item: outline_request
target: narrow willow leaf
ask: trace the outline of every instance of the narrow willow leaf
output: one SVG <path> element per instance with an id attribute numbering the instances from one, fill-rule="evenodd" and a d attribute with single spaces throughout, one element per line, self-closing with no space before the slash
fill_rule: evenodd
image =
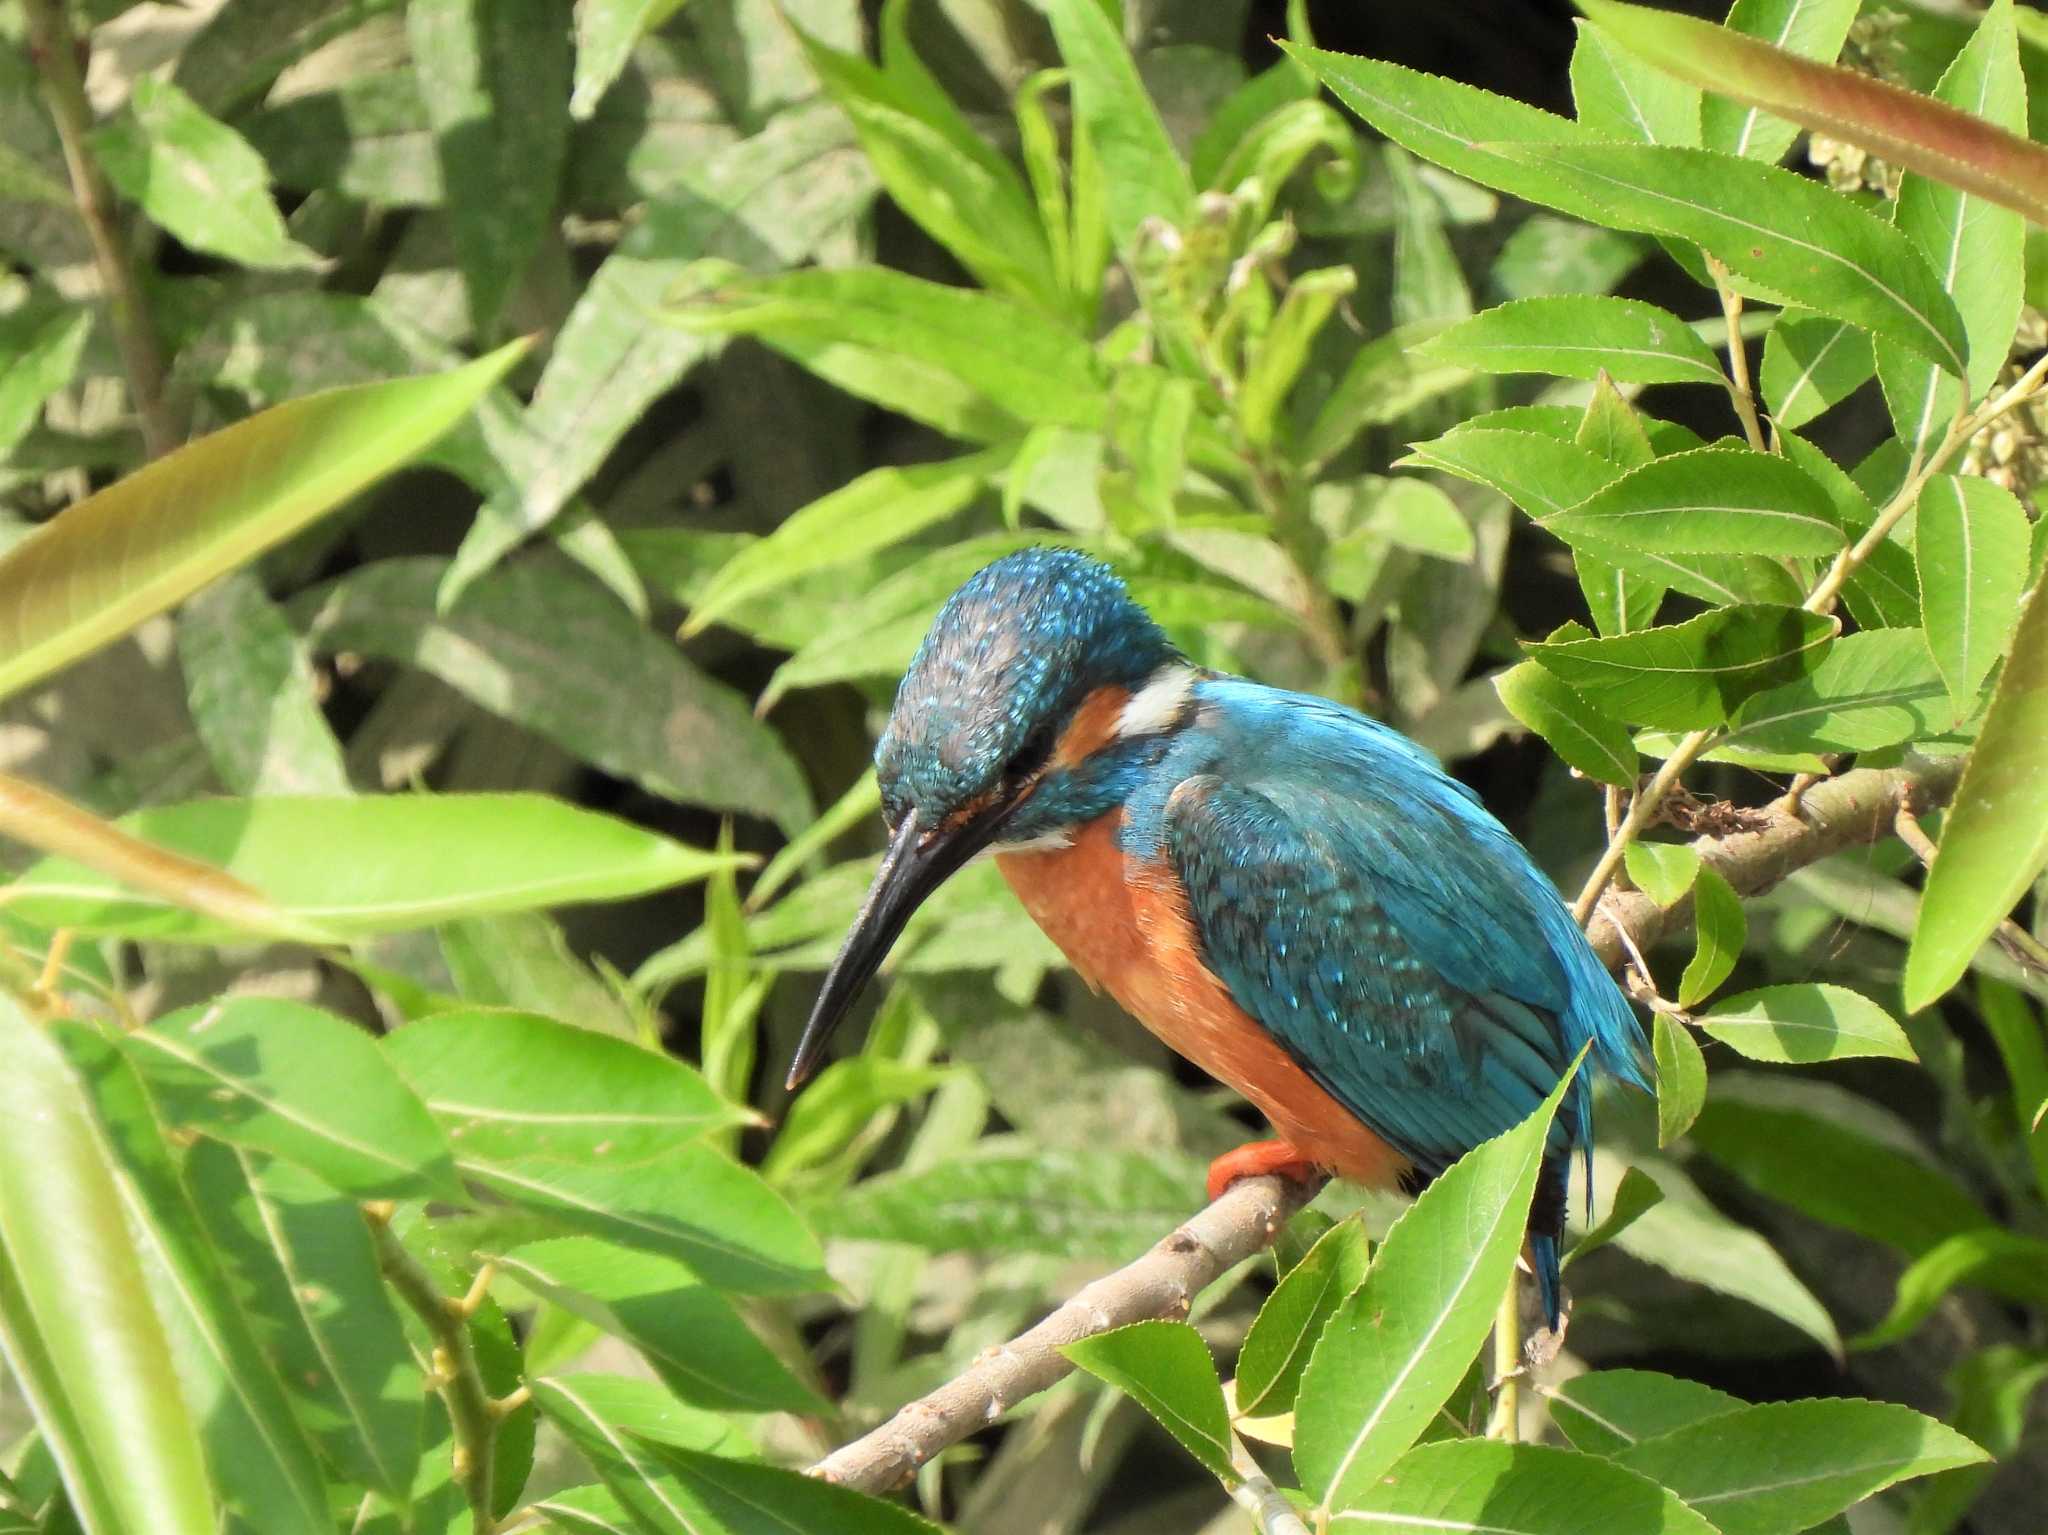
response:
<path id="1" fill-rule="evenodd" d="M 439 438 L 524 354 L 528 343 L 517 342 L 453 372 L 331 391 L 290 401 L 179 449 L 63 512 L 0 556 L 0 696 L 10 694 L 103 645 L 305 526 Z"/>
<path id="2" fill-rule="evenodd" d="M 1359 1219 L 1347 1219 L 1331 1227 L 1284 1275 L 1258 1311 L 1239 1354 L 1234 1400 L 1239 1416 L 1268 1417 L 1292 1411 L 1303 1370 L 1326 1323 L 1341 1302 L 1364 1281 L 1372 1247 Z"/>
<path id="3" fill-rule="evenodd" d="M 1701 95 L 1699 87 L 1646 64 L 1597 28 L 1579 20 L 1570 69 L 1576 122 L 1602 139 L 1696 146 L 1700 141 Z"/>
<path id="4" fill-rule="evenodd" d="M 193 722 L 221 778 L 232 791 L 244 794 L 343 794 L 350 789 L 341 749 L 320 707 L 304 646 L 252 573 L 244 571 L 228 575 L 187 602 L 178 617 L 177 641 Z"/>
<path id="5" fill-rule="evenodd" d="M 2020 311 L 2025 267 L 2025 224 L 2020 214 L 1958 186 L 1953 164 L 1945 159 L 1906 170 L 1898 191 L 1894 222 L 1917 243 L 1958 306 L 1969 341 L 1969 371 L 1961 382 L 1885 344 L 1878 349 L 1879 371 L 1900 441 L 1914 454 L 1935 452 L 1962 404 L 1984 396 L 1995 384 L 2008 353 Z M 1987 9 L 1973 36 L 1942 75 L 1934 99 L 2017 137 L 2027 129 L 2027 94 L 2010 0 Z"/>
<path id="6" fill-rule="evenodd" d="M 555 557 L 524 558 L 480 575 L 445 612 L 437 599 L 447 568 L 440 560 L 421 557 L 370 562 L 298 598 L 291 611 L 319 650 L 381 656 L 436 676 L 494 713 L 534 731 L 596 767 L 669 799 L 767 818 L 788 829 L 805 823 L 812 809 L 804 773 L 775 733 L 758 721 L 742 694 L 700 671 L 668 638 L 654 634 L 593 581 Z M 575 635 L 573 646 L 552 642 L 561 635 Z"/>
<path id="7" fill-rule="evenodd" d="M 1799 609 L 1745 604 L 1711 610 L 1688 622 L 1604 638 L 1588 637 L 1578 626 L 1568 625 L 1543 642 L 1524 642 L 1523 650 L 1560 680 L 1583 693 L 1596 708 L 1619 720 L 1677 730 L 1705 728 L 1722 722 L 1751 696 L 1807 674 L 1821 664 L 1840 627 L 1836 620 Z"/>
<path id="8" fill-rule="evenodd" d="M 1663 1193 L 1652 1178 L 1639 1168 L 1630 1166 L 1614 1188 L 1607 1213 L 1577 1240 L 1565 1257 L 1563 1267 L 1568 1269 L 1574 1261 L 1609 1244 L 1644 1214 L 1663 1201 Z"/>
<path id="9" fill-rule="evenodd" d="M 574 80 L 569 106 L 570 117 L 583 122 L 594 116 L 601 101 L 629 63 L 634 45 L 684 6 L 687 0 L 587 0 L 576 7 Z"/>
<path id="10" fill-rule="evenodd" d="M 1848 988 L 1822 983 L 1799 983 L 1764 988 L 1723 1000 L 1699 1020 L 1702 1030 L 1753 1060 L 1805 1064 L 1834 1059 L 1873 1056 L 1913 1061 L 1917 1058 L 1902 1028 L 1875 1003 Z"/>
<path id="11" fill-rule="evenodd" d="M 1235 401 L 1241 428 L 1253 444 L 1263 447 L 1272 442 L 1285 399 L 1308 362 L 1310 348 L 1337 305 L 1354 291 L 1358 279 L 1350 267 L 1332 267 L 1293 275 L 1281 304 L 1258 341 L 1249 351 Z"/>
<path id="12" fill-rule="evenodd" d="M 301 1417 L 338 1473 L 402 1503 L 413 1495 L 421 1467 L 423 1410 L 428 1389 L 384 1282 L 359 1207 L 300 1169 L 204 1141 L 188 1157 L 186 1175 L 203 1229 L 225 1266 L 242 1310 L 286 1383 Z"/>
<path id="13" fill-rule="evenodd" d="M 1193 200 L 1193 182 L 1171 141 L 1114 19 L 1096 0 L 1046 0 L 1043 7 L 1070 75 L 1075 115 L 1101 168 L 1103 208 L 1115 248 L 1128 259 L 1146 222 L 1155 219 L 1177 228 L 1186 223 Z"/>
<path id="14" fill-rule="evenodd" d="M 572 950 L 560 924 L 541 912 L 461 919 L 438 927 L 436 937 L 457 996 L 473 1006 L 504 1008 L 574 1021 L 579 1027 L 623 1039 L 637 1038 L 637 1023 L 629 1003 Z M 453 1004 L 443 1002 L 411 1015 L 450 1010 Z"/>
<path id="15" fill-rule="evenodd" d="M 708 1408 L 748 1412 L 780 1411 L 810 1413 L 823 1405 L 747 1327 L 731 1303 L 674 1260 L 577 1236 L 527 1244 L 497 1256 L 498 1267 L 537 1294 L 636 1347 L 679 1398 Z"/>
<path id="16" fill-rule="evenodd" d="M 1787 1529 L 1803 1529 L 1900 1480 L 1982 1461 L 1983 1451 L 1954 1431 L 1901 1405 L 1868 1401 L 1809 1400 L 1749 1406 L 1677 1428 L 1620 1452 L 1617 1462 L 1670 1488 L 1726 1535 L 1775 1535 Z"/>
<path id="17" fill-rule="evenodd" d="M 1645 842 L 1638 840 L 1629 843 L 1625 851 L 1625 865 L 1630 881 L 1660 907 L 1669 908 L 1690 890 L 1701 866 L 1699 853 L 1690 844 Z"/>
<path id="18" fill-rule="evenodd" d="M 0 1047 L 10 1065 L 0 1076 L 0 1346 L 62 1476 L 72 1512 L 88 1535 L 148 1530 L 166 1535 L 207 1535 L 218 1527 L 197 1425 L 177 1377 L 162 1322 L 153 1308 L 110 1164 L 111 1153 L 93 1116 L 88 1086 L 50 1038 L 5 994 L 0 992 Z"/>
<path id="19" fill-rule="evenodd" d="M 1679 1005 L 1690 1008 L 1712 994 L 1725 981 L 1739 958 L 1747 935 L 1747 920 L 1740 900 L 1726 879 L 1713 867 L 1703 864 L 1694 883 L 1695 954 L 1680 978 Z"/>
<path id="20" fill-rule="evenodd" d="M 763 1510 L 772 1510 L 777 1523 L 796 1530 L 843 1531 L 850 1535 L 942 1535 L 937 1526 L 908 1509 L 790 1469 L 692 1451 L 641 1440 L 670 1485 L 678 1489 L 687 1514 L 687 1535 L 750 1535 L 763 1530 Z"/>
<path id="21" fill-rule="evenodd" d="M 1873 376 L 1876 365 L 1869 332 L 1840 320 L 1796 310 L 1786 310 L 1778 317 L 1767 334 L 1759 377 L 1762 396 L 1775 424 L 1785 431 L 1797 430 L 1853 393 Z"/>
<path id="22" fill-rule="evenodd" d="M 2048 1241 L 1988 1225 L 1948 1237 L 1921 1254 L 1901 1275 L 1890 1311 L 1876 1326 L 1850 1341 L 1859 1350 L 1887 1346 L 1910 1336 L 1952 1289 L 1964 1283 L 1982 1284 L 2012 1298 L 2036 1306 L 2048 1301 Z"/>
<path id="23" fill-rule="evenodd" d="M 205 800 L 146 808 L 123 818 L 119 828 L 185 860 L 196 860 L 262 891 L 286 920 L 264 922 L 258 913 L 216 908 L 182 909 L 188 892 L 130 891 L 121 879 L 72 857 L 48 858 L 28 869 L 7 891 L 15 913 L 42 926 L 205 943 L 237 930 L 277 934 L 364 934 L 431 925 L 454 917 L 621 898 L 696 880 L 732 861 L 670 841 L 637 826 L 538 794 L 476 794 Z M 337 845 L 353 850 L 345 863 L 332 858 Z"/>
<path id="24" fill-rule="evenodd" d="M 605 1378 L 572 1374 L 533 1381 L 530 1389 L 541 1413 L 580 1451 L 627 1514 L 626 1527 L 640 1535 L 705 1535 L 694 1510 L 687 1506 L 683 1492 L 653 1459 L 653 1441 L 631 1431 L 641 1415 L 630 1410 L 624 1415 L 617 1414 L 617 1404 L 599 1390 L 588 1389 Z M 565 1527 L 578 1531 L 593 1527 L 572 1517 Z"/>
<path id="25" fill-rule="evenodd" d="M 233 129 L 213 117 L 175 85 L 146 73 L 136 78 L 127 115 L 114 119 L 94 133 L 92 149 L 114 187 L 141 206 L 151 219 L 191 248 L 251 267 L 291 269 L 319 264 L 316 255 L 291 239 L 269 190 L 269 174 L 261 156 Z"/>
<path id="26" fill-rule="evenodd" d="M 1808 677 L 1750 697 L 1737 711 L 1722 746 L 1762 752 L 1845 751 L 1872 750 L 1940 732 L 1953 722 L 1953 710 L 1921 631 L 1885 628 L 1840 638 Z"/>
<path id="27" fill-rule="evenodd" d="M 1728 15 L 1725 33 L 1712 41 L 1719 45 L 1731 35 L 1755 39 L 1784 56 L 1830 64 L 1840 51 L 1858 10 L 1855 0 L 1736 0 Z M 1702 108 L 1702 142 L 1706 147 L 1749 158 L 1776 162 L 1791 146 L 1798 132 L 1795 124 L 1757 109 L 1755 104 L 1728 99 L 1727 82 L 1716 79 Z M 1622 17 L 1622 25 L 1612 25 L 1613 10 L 1589 12 L 1597 23 L 1681 78 L 1694 78 L 1688 70 L 1673 69 L 1662 51 L 1651 52 L 1625 24 L 1639 18 Z"/>
<path id="28" fill-rule="evenodd" d="M 2008 657 L 1943 829 L 1935 860 L 1929 872 L 1907 960 L 1903 988 L 1906 1008 L 1913 1012 L 1935 1000 L 1960 978 L 1974 954 L 2048 864 L 2048 594 L 2048 582 L 2037 582 L 2019 620 Z"/>
<path id="29" fill-rule="evenodd" d="M 1201 1333 L 1185 1322 L 1154 1320 L 1135 1323 L 1065 1344 L 1060 1351 L 1085 1370 L 1130 1395 L 1211 1473 L 1230 1486 L 1241 1480 L 1232 1463 L 1228 1414 L 1213 1356 Z"/>
<path id="30" fill-rule="evenodd" d="M 624 1431 L 637 1439 L 744 1458 L 756 1456 L 759 1449 L 733 1416 L 687 1405 L 655 1381 L 643 1377 L 577 1372 L 553 1375 L 563 1390 L 571 1390 L 598 1419 Z"/>
<path id="31" fill-rule="evenodd" d="M 1305 464 L 1318 467 L 1342 451 L 1362 429 L 1399 420 L 1419 406 L 1471 381 L 1469 369 L 1429 361 L 1421 355 L 1418 343 L 1441 328 L 1433 323 L 1398 328 L 1359 347 L 1303 436 L 1299 448 Z"/>
<path id="32" fill-rule="evenodd" d="M 1550 1406 L 1552 1419 L 1574 1447 L 1591 1455 L 1613 1456 L 1642 1441 L 1747 1406 L 1740 1398 L 1701 1383 L 1643 1370 L 1605 1369 L 1585 1374 L 1542 1391 Z"/>
<path id="33" fill-rule="evenodd" d="M 1422 1445 L 1403 1456 L 1377 1484 L 1359 1489 L 1328 1522 L 1332 1532 L 1433 1530 L 1481 1535 L 1574 1535 L 1592 1529 L 1640 1532 L 1644 1535 L 1714 1535 L 1715 1527 L 1666 1488 L 1609 1460 L 1553 1447 L 1472 1439 Z"/>
<path id="34" fill-rule="evenodd" d="M 700 1136 L 754 1119 L 749 1112 L 721 1099 L 699 1073 L 681 1061 L 618 1038 L 532 1014 L 484 1009 L 464 1009 L 425 1017 L 385 1037 L 382 1051 L 442 1125 L 463 1159 L 489 1161 L 542 1159 L 627 1166 L 659 1160 Z"/>
<path id="35" fill-rule="evenodd" d="M 82 308 L 51 312 L 37 308 L 0 317 L 0 355 L 9 358 L 5 373 L 0 375 L 0 462 L 4 462 L 15 447 L 32 428 L 49 398 L 71 383 L 92 327 L 92 312 Z"/>
<path id="36" fill-rule="evenodd" d="M 1535 661 L 1526 661 L 1496 675 L 1492 680 L 1503 704 L 1518 721 L 1544 739 L 1565 762 L 1596 781 L 1625 788 L 1633 786 L 1640 772 L 1639 758 L 1624 724 L 1603 713 L 1554 673 Z"/>
<path id="37" fill-rule="evenodd" d="M 1722 1074 L 1712 1100 L 1693 1129 L 1693 1144 L 1765 1198 L 1781 1202 L 1815 1220 L 1855 1232 L 1916 1258 L 1947 1239 L 1993 1224 L 1990 1215 L 1966 1189 L 1929 1159 L 1913 1137 L 1878 1139 L 1880 1129 L 1897 1134 L 1893 1124 L 1858 1125 L 1849 1115 L 1856 1101 L 1840 1104 L 1809 1083 L 1790 1094 L 1780 1080 L 1734 1072 Z"/>
<path id="38" fill-rule="evenodd" d="M 1666 1147 L 1685 1134 L 1698 1116 L 1706 1095 L 1706 1069 L 1703 1055 L 1687 1027 L 1664 1012 L 1656 1013 L 1653 1025 L 1653 1047 L 1657 1076 L 1658 1145 Z"/>
<path id="39" fill-rule="evenodd" d="M 704 589 L 685 627 L 685 636 L 700 632 L 743 602 L 775 590 L 794 577 L 892 545 L 964 509 L 1007 464 L 1008 449 L 995 449 L 948 461 L 905 468 L 878 467 L 788 516 L 771 534 L 741 549 Z"/>
<path id="40" fill-rule="evenodd" d="M 1495 489 L 1538 521 L 1585 501 L 1620 476 L 1620 468 L 1590 449 L 1531 430 L 1465 425 L 1429 442 L 1414 444 L 1402 464 L 1432 468 Z"/>
<path id="41" fill-rule="evenodd" d="M 1655 552 L 1758 553 L 1787 556 L 1832 555 L 1845 541 L 1829 496 L 1817 482 L 1784 458 L 1743 448 L 1708 447 L 1664 457 L 1631 470 L 1584 502 L 1542 520 L 1546 528 L 1571 543 L 1583 539 Z"/>
<path id="42" fill-rule="evenodd" d="M 2037 224 L 2048 223 L 2048 150 L 1958 109 L 1865 74 L 1802 60 L 1696 19 L 1607 0 L 1583 0 L 1583 7 L 1600 25 L 1674 74 L 1869 150 L 1888 162 L 1947 182 L 2024 214 Z M 1834 7 L 1855 11 L 1845 0 L 1833 0 Z M 1769 0 L 1782 7 L 1799 0 Z"/>
<path id="43" fill-rule="evenodd" d="M 170 1014 L 127 1036 L 123 1047 L 144 1073 L 168 1123 L 306 1165 L 340 1191 L 362 1198 L 461 1197 L 447 1141 L 424 1105 L 389 1064 L 367 1032 L 333 1014 L 282 998 L 230 997 Z"/>
<path id="44" fill-rule="evenodd" d="M 570 32 L 554 0 L 494 0 L 480 7 L 463 0 L 422 0 L 406 8 L 406 34 L 441 161 L 447 213 L 468 296 L 471 325 L 480 335 L 494 335 L 506 300 L 532 260 L 550 224 L 568 146 L 568 117 L 562 109 L 570 91 Z"/>
<path id="45" fill-rule="evenodd" d="M 1565 296 L 1517 300 L 1488 310 L 1437 333 L 1419 348 L 1425 356 L 1486 373 L 1540 372 L 1593 380 L 1603 371 L 1617 381 L 1645 383 L 1706 383 L 1720 388 L 1725 381 L 1718 360 L 1690 325 L 1652 304 L 1611 297 Z"/>
<path id="46" fill-rule="evenodd" d="M 1449 1397 L 1489 1329 L 1501 1295 L 1511 1282 L 1552 1117 L 1571 1079 L 1569 1073 L 1538 1110 L 1514 1129 L 1469 1152 L 1434 1182 L 1388 1232 L 1361 1287 L 1340 1306 L 1317 1342 L 1301 1381 L 1296 1408 L 1295 1461 L 1305 1489 L 1333 1510 L 1355 1505 L 1376 1486 Z"/>
<path id="47" fill-rule="evenodd" d="M 874 1053 L 872 1042 L 868 1053 L 835 1061 L 826 1066 L 791 1105 L 762 1164 L 763 1175 L 783 1185 L 839 1157 L 888 1110 L 926 1097 L 953 1075 L 949 1068 L 917 1065 Z M 890 998 L 912 997 L 908 987 Z"/>
<path id="48" fill-rule="evenodd" d="M 2025 509 L 2009 490 L 1983 477 L 1936 475 L 1926 483 L 1917 502 L 1914 549 L 1927 642 L 1958 716 L 1970 712 L 1985 679 L 2010 642 L 2025 586 L 2031 530 Z"/>

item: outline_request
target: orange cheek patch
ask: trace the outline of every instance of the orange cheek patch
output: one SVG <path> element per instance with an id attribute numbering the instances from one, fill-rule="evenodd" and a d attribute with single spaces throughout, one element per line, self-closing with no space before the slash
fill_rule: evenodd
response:
<path id="1" fill-rule="evenodd" d="M 1051 761 L 1054 767 L 1071 768 L 1086 760 L 1113 737 L 1117 721 L 1130 697 L 1129 690 L 1112 685 L 1095 689 L 1082 702 L 1056 745 Z"/>

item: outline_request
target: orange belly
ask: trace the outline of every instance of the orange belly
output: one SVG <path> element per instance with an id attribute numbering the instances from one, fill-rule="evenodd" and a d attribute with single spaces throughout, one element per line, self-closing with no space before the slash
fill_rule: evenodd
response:
<path id="1" fill-rule="evenodd" d="M 1115 841 L 1123 816 L 1118 811 L 1086 825 L 1067 849 L 998 854 L 997 866 L 1028 912 L 1093 988 L 1106 991 L 1166 1045 L 1248 1098 L 1294 1148 L 1345 1178 L 1374 1186 L 1390 1186 L 1408 1163 L 1315 1082 L 1234 1000 L 1200 958 L 1198 941 L 1178 884 L 1164 870 L 1147 870 L 1128 861 Z"/>

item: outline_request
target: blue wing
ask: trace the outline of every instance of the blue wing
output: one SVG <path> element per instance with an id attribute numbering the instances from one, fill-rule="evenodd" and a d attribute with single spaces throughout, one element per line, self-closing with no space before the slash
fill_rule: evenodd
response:
<path id="1" fill-rule="evenodd" d="M 1196 720 L 1164 767 L 1171 791 L 1132 830 L 1153 837 L 1184 883 L 1207 961 L 1240 1002 L 1329 1092 L 1429 1176 L 1478 1143 L 1509 1128 L 1539 1106 L 1583 1044 L 1592 1042 L 1592 1067 L 1643 1085 L 1640 1037 L 1632 1012 L 1550 884 L 1511 835 L 1420 748 L 1384 726 L 1323 700 L 1223 678 L 1198 687 Z M 1583 1074 L 1552 1134 L 1555 1153 L 1590 1142 L 1590 1090 Z"/>

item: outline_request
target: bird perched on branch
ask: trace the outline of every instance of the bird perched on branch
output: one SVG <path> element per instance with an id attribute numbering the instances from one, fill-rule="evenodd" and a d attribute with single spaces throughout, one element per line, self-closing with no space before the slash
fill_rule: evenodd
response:
<path id="1" fill-rule="evenodd" d="M 824 985 L 788 1073 L 793 1088 L 815 1069 L 827 1040 L 919 904 L 977 853 L 988 849 L 1025 908 L 1091 986 L 1105 990 L 1166 1044 L 1248 1097 L 1279 1133 L 1218 1158 L 1209 1171 L 1212 1197 L 1239 1176 L 1328 1172 L 1369 1185 L 1417 1187 L 1539 1107 L 1584 1045 L 1591 1051 L 1554 1123 L 1530 1221 L 1528 1251 L 1549 1325 L 1559 1323 L 1558 1255 L 1571 1150 L 1591 1147 L 1590 1075 L 1597 1070 L 1645 1086 L 1636 1019 L 1549 881 L 1479 800 L 1408 738 L 1339 704 L 1192 667 L 1104 564 L 1067 549 L 1027 549 L 970 578 L 946 603 L 905 676 L 875 755 L 890 846 Z"/>

